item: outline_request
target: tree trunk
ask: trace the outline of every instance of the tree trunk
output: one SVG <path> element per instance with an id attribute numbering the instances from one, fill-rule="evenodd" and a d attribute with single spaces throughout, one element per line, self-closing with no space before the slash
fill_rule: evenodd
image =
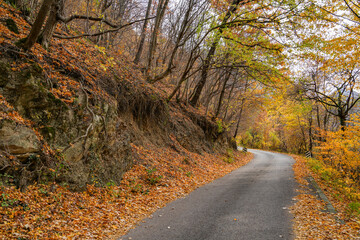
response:
<path id="1" fill-rule="evenodd" d="M 84 25 L 85 33 L 87 33 L 88 34 L 90 30 L 90 23 L 89 19 L 86 19 Z M 88 0 L 86 4 L 86 16 L 89 16 L 90 14 L 90 2 L 91 4 L 90 0 Z"/>
<path id="2" fill-rule="evenodd" d="M 299 150 L 298 148 L 299 154 L 303 151 L 301 151 L 302 145 L 304 146 L 304 151 L 308 150 L 306 149 L 307 145 L 305 130 L 301 123 L 299 116 L 297 116 L 298 124 L 300 128 L 302 134 L 303 140 L 303 144 L 300 145 Z"/>
<path id="3" fill-rule="evenodd" d="M 223 98 L 225 93 L 226 85 L 229 79 L 230 79 L 231 73 L 231 69 L 230 71 L 226 77 L 225 78 L 221 91 L 219 98 L 218 104 L 217 107 L 215 114 L 215 117 L 218 117 L 219 115 L 222 104 Z"/>
<path id="4" fill-rule="evenodd" d="M 234 139 L 237 137 L 238 131 L 240 124 L 242 116 L 243 108 L 245 102 L 245 98 L 243 98 L 242 101 L 239 115 L 236 127 L 234 134 Z"/>
<path id="5" fill-rule="evenodd" d="M 169 2 L 169 0 L 160 0 L 157 10 L 157 15 L 155 19 L 155 23 L 153 31 L 151 37 L 149 48 L 149 52 L 146 70 L 146 74 L 148 78 L 149 75 L 149 71 L 151 67 L 152 62 L 155 52 L 157 43 L 157 39 L 160 29 L 160 28 L 165 11 Z"/>
<path id="6" fill-rule="evenodd" d="M 186 32 L 186 30 L 189 24 L 189 19 L 191 11 L 192 10 L 193 0 L 189 0 L 188 5 L 188 7 L 183 20 L 182 23 L 181 28 L 178 35 L 176 42 L 169 60 L 168 63 L 166 70 L 160 74 L 149 80 L 149 82 L 154 83 L 164 78 L 170 74 L 173 68 L 173 62 L 177 52 L 181 44 L 181 40 L 182 40 Z"/>
<path id="7" fill-rule="evenodd" d="M 147 27 L 149 20 L 148 20 L 150 13 L 152 2 L 152 0 L 149 0 L 146 12 L 145 19 L 141 34 L 140 41 L 137 53 L 136 52 L 136 56 L 134 60 L 134 63 L 137 64 L 139 63 L 142 53 L 145 40 Z"/>
<path id="8" fill-rule="evenodd" d="M 220 27 L 218 32 L 213 43 L 212 43 L 211 47 L 203 64 L 201 76 L 201 78 L 197 85 L 196 85 L 192 99 L 190 100 L 190 104 L 193 106 L 197 105 L 199 99 L 202 91 L 205 85 L 207 78 L 208 72 L 210 68 L 212 59 L 215 54 L 215 52 L 221 38 L 221 35 L 224 29 L 224 27 Z M 244 0 L 233 0 L 232 4 L 226 14 L 221 24 L 222 25 L 226 23 L 231 16 L 237 9 L 238 5 Z"/>
<path id="9" fill-rule="evenodd" d="M 313 146 L 313 137 L 312 130 L 312 126 L 313 120 L 311 115 L 309 118 L 309 131 L 308 129 L 309 135 L 309 148 L 308 148 L 310 152 L 312 152 Z"/>
<path id="10" fill-rule="evenodd" d="M 246 99 L 247 98 L 243 97 L 241 101 L 241 106 L 239 116 L 236 127 L 234 135 L 234 138 L 238 137 L 237 136 L 240 123 L 241 119 L 244 106 Z M 244 96 L 246 93 L 248 88 L 248 79 L 246 79 L 244 92 Z"/>
<path id="11" fill-rule="evenodd" d="M 328 120 L 330 119 L 330 115 L 325 113 L 323 119 L 323 126 L 324 126 L 323 130 L 327 131 L 328 129 Z"/>
<path id="12" fill-rule="evenodd" d="M 231 88 L 227 99 L 227 103 L 224 114 L 223 118 L 225 122 L 228 119 L 226 119 L 228 111 L 228 110 L 230 103 L 229 105 L 231 97 L 231 96 L 235 87 L 236 82 L 235 78 L 234 80 Z M 229 121 L 231 118 L 232 117 L 229 117 Z"/>
<path id="13" fill-rule="evenodd" d="M 167 99 L 168 103 L 170 101 L 180 88 L 183 82 L 185 82 L 187 79 L 187 75 L 188 75 L 190 71 L 192 66 L 196 60 L 199 56 L 200 55 L 198 55 L 194 57 L 193 56 L 195 52 L 195 50 L 194 48 L 191 52 L 188 60 L 184 71 L 177 85 L 173 91 L 169 96 Z"/>
<path id="14" fill-rule="evenodd" d="M 41 30 L 47 16 L 54 1 L 55 0 L 44 0 L 39 11 L 39 12 L 33 25 L 28 36 L 27 37 L 23 46 L 23 48 L 27 51 L 31 49 L 37 40 L 41 32 Z"/>
<path id="15" fill-rule="evenodd" d="M 202 90 L 205 85 L 207 79 L 208 71 L 210 68 L 210 64 L 213 56 L 214 56 L 216 48 L 218 44 L 219 40 L 215 40 L 212 45 L 204 62 L 201 73 L 201 78 L 197 85 L 196 85 L 193 96 L 190 101 L 191 106 L 195 106 L 197 103 L 200 97 Z"/>
<path id="16" fill-rule="evenodd" d="M 339 114 L 338 118 L 339 117 L 340 124 L 340 128 L 343 132 L 345 130 L 346 124 L 346 115 L 340 114 Z"/>
<path id="17" fill-rule="evenodd" d="M 48 47 L 54 31 L 58 22 L 58 18 L 57 16 L 58 14 L 62 15 L 64 10 L 65 0 L 56 0 L 56 2 L 52 5 L 49 16 L 42 32 L 39 38 L 43 47 L 47 49 Z"/>
<path id="18" fill-rule="evenodd" d="M 102 0 L 103 4 L 99 4 L 99 6 L 98 10 L 101 16 L 105 19 L 107 19 L 107 14 L 106 10 L 111 6 L 113 2 L 108 0 Z M 100 34 L 102 35 L 98 35 L 96 39 L 96 44 L 99 45 L 100 45 L 102 41 L 106 43 L 106 41 L 107 35 L 105 34 Z M 103 25 L 104 25 L 103 22 L 100 22 L 99 27 L 99 31 L 102 31 Z"/>
<path id="19" fill-rule="evenodd" d="M 224 72 L 220 71 L 218 71 L 214 77 L 211 79 L 216 79 L 207 91 L 207 95 L 204 96 L 204 98 L 203 103 L 206 108 L 205 113 L 206 116 L 208 112 L 212 102 L 214 102 L 213 106 L 213 110 L 215 113 L 215 100 L 213 101 L 214 97 L 218 94 L 216 93 L 219 92 L 222 85 L 221 79 L 222 79 L 223 74 L 225 74 L 225 70 Z"/>

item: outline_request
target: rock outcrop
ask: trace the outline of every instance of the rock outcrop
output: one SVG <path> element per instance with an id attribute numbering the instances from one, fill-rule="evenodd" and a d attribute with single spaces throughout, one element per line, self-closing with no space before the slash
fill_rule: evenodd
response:
<path id="1" fill-rule="evenodd" d="M 31 121 L 39 133 L 37 134 L 30 127 L 5 119 L 0 119 L 0 151 L 15 156 L 19 161 L 18 172 L 30 167 L 29 171 L 37 168 L 28 163 L 22 164 L 31 156 L 41 155 L 43 143 L 48 144 L 62 161 L 50 161 L 43 159 L 35 163 L 55 169 L 58 173 L 55 180 L 67 183 L 75 189 L 82 189 L 89 183 L 97 182 L 101 185 L 111 181 L 119 183 L 124 172 L 132 166 L 130 139 L 126 124 L 119 119 L 117 102 L 112 99 L 99 99 L 89 107 L 89 97 L 85 90 L 79 89 L 76 93 L 78 101 L 70 106 L 54 96 L 50 90 L 40 67 L 35 63 L 22 72 L 12 71 L 8 64 L 6 59 L 1 59 L 0 64 L 0 93 L 15 109 L 21 116 Z M 2 161 L 0 169 L 12 166 L 7 161 Z M 16 171 L 9 168 L 11 175 L 20 175 Z M 32 175 L 33 179 L 38 179 L 40 173 Z M 1 109 L 4 113 L 7 109 Z"/>
<path id="2" fill-rule="evenodd" d="M 108 183 L 120 183 L 122 175 L 133 165 L 135 158 L 132 154 L 132 143 L 139 145 L 144 145 L 152 144 L 160 147 L 167 146 L 179 152 L 174 141 L 176 141 L 186 149 L 196 153 L 221 151 L 231 147 L 231 140 L 226 133 L 219 131 L 217 124 L 207 117 L 200 115 L 197 110 L 187 106 L 183 103 L 167 102 L 164 97 L 149 88 L 143 89 L 144 83 L 140 82 L 137 86 L 114 75 L 106 76 L 99 74 L 99 78 L 94 82 L 86 82 L 81 73 L 74 70 L 70 72 L 59 67 L 59 71 L 65 71 L 67 80 L 75 86 L 60 85 L 61 83 L 50 80 L 43 69 L 36 62 L 29 60 L 23 60 L 26 66 L 20 71 L 11 67 L 11 62 L 20 57 L 15 53 L 0 56 L 0 96 L 14 108 L 10 111 L 5 105 L 0 107 L 3 114 L 14 111 L 29 124 L 13 121 L 9 118 L 0 118 L 0 174 L 6 173 L 15 177 L 15 181 L 21 188 L 34 181 L 46 182 L 51 181 L 66 184 L 75 190 L 80 190 L 85 188 L 87 184 L 95 184 L 104 185 Z M 72 101 L 67 101 L 55 94 L 63 87 L 68 88 Z M 48 59 L 50 63 L 55 63 L 57 59 Z"/>

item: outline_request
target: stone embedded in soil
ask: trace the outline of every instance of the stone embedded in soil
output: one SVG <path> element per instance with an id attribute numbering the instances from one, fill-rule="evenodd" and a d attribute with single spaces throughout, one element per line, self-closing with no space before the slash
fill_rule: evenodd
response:
<path id="1" fill-rule="evenodd" d="M 35 153 L 40 151 L 40 143 L 34 131 L 26 126 L 18 125 L 15 122 L 7 120 L 0 120 L 0 149 L 14 155 L 25 155 L 31 153 Z"/>

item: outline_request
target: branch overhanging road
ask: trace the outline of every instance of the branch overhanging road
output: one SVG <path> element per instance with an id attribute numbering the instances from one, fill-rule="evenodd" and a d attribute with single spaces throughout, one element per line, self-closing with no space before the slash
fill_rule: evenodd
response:
<path id="1" fill-rule="evenodd" d="M 194 191 L 184 198 L 179 199 L 156 211 L 153 216 L 119 239 L 124 240 L 223 240 L 260 240 L 293 239 L 291 217 L 288 208 L 292 203 L 292 199 L 295 194 L 296 183 L 293 176 L 292 165 L 294 161 L 291 157 L 281 154 L 257 150 L 250 150 L 254 155 L 254 159 L 246 165 L 221 178 Z"/>

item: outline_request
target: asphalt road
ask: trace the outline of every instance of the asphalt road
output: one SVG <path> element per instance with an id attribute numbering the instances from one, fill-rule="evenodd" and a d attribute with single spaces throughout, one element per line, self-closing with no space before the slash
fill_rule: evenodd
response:
<path id="1" fill-rule="evenodd" d="M 119 239 L 124 240 L 208 240 L 231 240 L 235 239 L 254 240 L 261 240 L 292 239 L 291 221 L 292 217 L 287 208 L 292 204 L 292 199 L 296 185 L 293 176 L 292 165 L 295 160 L 285 155 L 257 150 L 249 150 L 254 153 L 254 158 L 250 163 L 223 177 L 194 191 L 186 197 L 175 201 L 154 213 L 152 217 L 147 219 L 126 235 Z"/>

